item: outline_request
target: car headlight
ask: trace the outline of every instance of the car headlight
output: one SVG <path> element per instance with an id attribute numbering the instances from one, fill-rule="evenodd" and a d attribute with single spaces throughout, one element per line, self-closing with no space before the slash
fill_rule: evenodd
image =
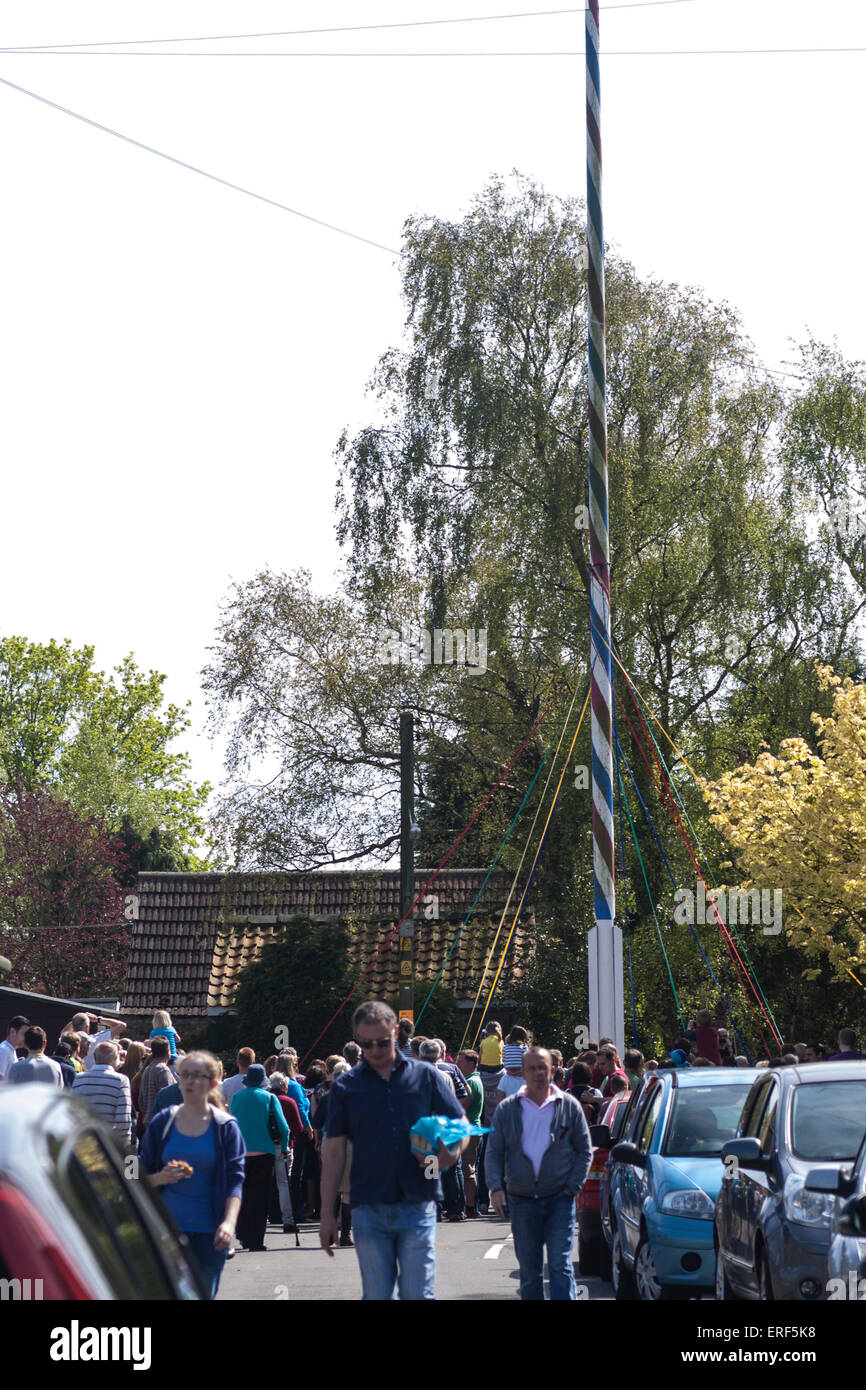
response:
<path id="1" fill-rule="evenodd" d="M 784 1192 L 784 1208 L 787 1219 L 795 1223 L 816 1226 L 829 1224 L 833 1214 L 835 1199 L 832 1194 L 809 1191 L 804 1188 L 804 1177 L 792 1173 L 786 1181 Z"/>
<path id="2" fill-rule="evenodd" d="M 669 1191 L 663 1198 L 661 1205 L 662 1212 L 682 1217 L 712 1220 L 714 1213 L 714 1204 L 705 1191 L 699 1188 L 692 1188 Z"/>

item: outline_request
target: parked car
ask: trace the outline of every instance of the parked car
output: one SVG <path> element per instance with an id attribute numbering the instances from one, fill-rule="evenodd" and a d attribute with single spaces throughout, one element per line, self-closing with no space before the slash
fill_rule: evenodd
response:
<path id="1" fill-rule="evenodd" d="M 607 1160 L 600 1184 L 599 1211 L 602 1239 L 600 1259 L 600 1276 L 609 1282 L 612 1277 L 612 1251 L 614 1236 L 614 1228 L 611 1214 L 616 1208 L 616 1196 L 623 1171 L 621 1166 L 611 1162 L 610 1151 L 619 1142 L 631 1138 L 636 1108 L 640 1103 L 640 1098 L 649 1080 L 656 1073 L 646 1073 L 640 1085 L 629 1094 L 627 1105 L 620 1107 L 615 1114 L 610 1129 Z"/>
<path id="2" fill-rule="evenodd" d="M 628 1139 L 614 1145 L 608 1165 L 618 1170 L 611 1181 L 612 1281 L 616 1298 L 655 1301 L 694 1297 L 712 1291 L 715 1268 L 712 1224 L 715 1200 L 722 1178 L 722 1147 L 734 1134 L 756 1070 L 702 1069 L 661 1070 L 647 1080 L 634 1110 Z"/>
<path id="3" fill-rule="evenodd" d="M 606 1101 L 599 1113 L 599 1122 L 590 1126 L 590 1134 L 593 1145 L 592 1161 L 586 1181 L 576 1200 L 578 1243 L 578 1263 L 580 1274 L 610 1276 L 609 1261 L 604 1260 L 607 1250 L 602 1233 L 601 1216 L 601 1194 L 604 1175 L 614 1134 L 618 1128 L 617 1119 L 625 1116 L 632 1094 L 626 1090 Z"/>
<path id="4" fill-rule="evenodd" d="M 112 1134 L 79 1098 L 44 1084 L 0 1086 L 0 1279 L 17 1282 L 15 1296 L 47 1300 L 197 1300 L 206 1298 L 196 1264 L 140 1169 L 136 1155 L 125 1156 Z"/>
<path id="5" fill-rule="evenodd" d="M 723 1148 L 725 1170 L 714 1217 L 717 1298 L 816 1301 L 826 1298 L 831 1226 L 843 1187 L 819 1190 L 807 1186 L 807 1178 L 816 1164 L 832 1165 L 837 1171 L 852 1166 L 866 1134 L 866 1061 L 781 1067 L 760 1073 L 745 1104 L 736 1137 Z"/>
<path id="6" fill-rule="evenodd" d="M 830 1219 L 830 1240 L 827 1264 L 827 1296 L 829 1301 L 866 1299 L 866 1138 L 852 1170 L 842 1167 L 812 1169 L 807 1175 L 805 1185 L 807 1191 L 828 1193 L 839 1197 Z"/>

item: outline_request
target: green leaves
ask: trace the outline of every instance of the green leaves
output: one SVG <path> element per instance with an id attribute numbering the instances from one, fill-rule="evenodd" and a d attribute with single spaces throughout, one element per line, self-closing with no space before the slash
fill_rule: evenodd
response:
<path id="1" fill-rule="evenodd" d="M 163 701 L 163 675 L 141 672 L 129 655 L 110 677 L 93 668 L 93 647 L 73 649 L 70 642 L 31 643 L 21 637 L 0 638 L 0 781 L 31 791 L 48 786 L 110 829 L 119 830 L 124 821 L 145 836 L 158 826 L 191 848 L 203 833 L 202 811 L 210 788 L 190 782 L 188 755 L 171 751 L 170 745 L 190 724 L 185 711 Z"/>

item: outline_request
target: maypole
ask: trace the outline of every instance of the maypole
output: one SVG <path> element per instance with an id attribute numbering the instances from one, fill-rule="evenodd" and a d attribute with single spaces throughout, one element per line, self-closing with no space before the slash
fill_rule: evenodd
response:
<path id="1" fill-rule="evenodd" d="M 622 934 L 615 924 L 614 860 L 612 715 L 613 697 L 613 668 L 611 638 L 607 447 L 604 249 L 602 209 L 602 163 L 600 125 L 599 0 L 587 0 L 585 38 L 586 64 L 588 312 L 589 479 L 591 740 L 592 748 L 592 817 L 595 926 L 589 931 L 589 1028 L 594 1040 L 605 1034 L 614 1038 L 620 1051 L 624 1044 Z"/>

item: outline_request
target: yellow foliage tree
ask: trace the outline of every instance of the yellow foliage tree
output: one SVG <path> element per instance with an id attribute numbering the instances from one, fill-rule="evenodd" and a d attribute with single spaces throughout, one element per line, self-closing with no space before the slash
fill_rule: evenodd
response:
<path id="1" fill-rule="evenodd" d="M 744 765 L 712 782 L 700 778 L 699 785 L 711 811 L 711 820 L 732 847 L 739 867 L 748 877 L 747 888 L 781 888 L 786 938 L 812 958 L 824 953 L 838 978 L 866 969 L 866 685 L 838 676 L 831 668 L 817 664 L 821 689 L 834 689 L 833 716 L 825 720 L 813 712 L 821 755 L 817 757 L 800 737 L 782 741 L 778 757 L 763 751 L 753 765 Z M 807 967 L 803 976 L 815 979 L 821 971 Z"/>

